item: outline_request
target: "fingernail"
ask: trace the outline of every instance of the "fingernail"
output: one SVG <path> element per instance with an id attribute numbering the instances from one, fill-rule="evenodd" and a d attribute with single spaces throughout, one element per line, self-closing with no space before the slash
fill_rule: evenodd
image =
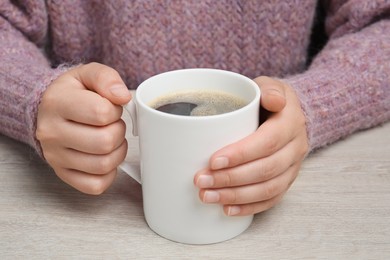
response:
<path id="1" fill-rule="evenodd" d="M 117 85 L 115 85 L 110 88 L 110 91 L 114 96 L 119 97 L 123 97 L 129 95 L 129 91 L 126 86 L 119 84 Z"/>
<path id="2" fill-rule="evenodd" d="M 229 162 L 228 158 L 224 157 L 219 157 L 215 159 L 214 159 L 211 165 L 211 169 L 213 170 L 217 170 L 219 169 L 226 168 L 228 166 Z"/>
<path id="3" fill-rule="evenodd" d="M 206 191 L 204 195 L 203 202 L 208 203 L 214 203 L 219 201 L 220 197 L 219 193 L 216 191 Z"/>
<path id="4" fill-rule="evenodd" d="M 214 184 L 214 178 L 212 176 L 208 175 L 200 175 L 197 180 L 196 185 L 197 187 L 202 188 L 208 188 L 213 186 Z"/>
<path id="5" fill-rule="evenodd" d="M 233 216 L 239 214 L 241 210 L 239 206 L 230 206 L 228 210 L 228 216 Z"/>

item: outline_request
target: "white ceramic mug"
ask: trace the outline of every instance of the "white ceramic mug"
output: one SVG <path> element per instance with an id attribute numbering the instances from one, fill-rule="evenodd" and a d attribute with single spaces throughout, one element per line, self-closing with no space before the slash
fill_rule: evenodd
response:
<path id="1" fill-rule="evenodd" d="M 255 82 L 250 79 L 239 74 L 227 71 L 211 69 L 185 69 L 163 73 L 152 77 L 143 82 L 138 88 L 132 101 L 125 106 L 133 121 L 133 134 L 139 135 L 140 157 L 140 172 L 126 161 L 119 167 L 142 184 L 143 201 L 145 218 L 150 228 L 163 237 L 178 242 L 192 244 L 207 244 L 225 241 L 238 235 L 248 228 L 254 216 L 226 216 L 221 205 L 217 204 L 206 204 L 201 202 L 198 195 L 199 190 L 194 186 L 193 180 L 196 172 L 208 166 L 209 159 L 214 152 L 227 145 L 239 140 L 252 133 L 257 129 L 259 122 L 260 90 Z M 151 101 L 165 94 L 180 90 L 193 90 L 202 89 L 223 91 L 242 98 L 249 103 L 244 107 L 229 113 L 210 116 L 201 116 L 197 117 L 174 115 L 158 111 L 148 106 Z"/>

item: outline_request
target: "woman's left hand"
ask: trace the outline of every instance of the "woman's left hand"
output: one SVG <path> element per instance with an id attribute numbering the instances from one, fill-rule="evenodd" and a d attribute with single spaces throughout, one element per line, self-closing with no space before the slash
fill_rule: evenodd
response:
<path id="1" fill-rule="evenodd" d="M 306 129 L 306 120 L 298 99 L 293 89 L 285 83 L 278 80 L 263 76 L 255 79 L 261 90 L 261 117 L 268 116 L 255 133 L 237 142 L 229 145 L 214 153 L 210 159 L 209 167 L 198 172 L 194 178 L 195 185 L 200 188 L 199 197 L 205 203 L 218 203 L 224 205 L 224 213 L 230 216 L 249 215 L 265 211 L 278 203 L 296 178 L 298 174 L 303 160 L 308 151 L 308 139 Z"/>

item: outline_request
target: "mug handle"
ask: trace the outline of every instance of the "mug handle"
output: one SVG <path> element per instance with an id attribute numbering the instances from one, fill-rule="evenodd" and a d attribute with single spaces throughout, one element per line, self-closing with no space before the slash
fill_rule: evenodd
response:
<path id="1" fill-rule="evenodd" d="M 125 173 L 127 174 L 139 183 L 141 184 L 141 173 L 139 165 L 136 165 L 126 161 L 124 161 L 117 167 L 120 169 Z M 136 106 L 133 98 L 128 104 L 124 106 L 125 109 L 129 114 L 131 118 L 132 124 L 132 130 L 133 136 L 138 136 L 138 124 L 137 119 Z"/>

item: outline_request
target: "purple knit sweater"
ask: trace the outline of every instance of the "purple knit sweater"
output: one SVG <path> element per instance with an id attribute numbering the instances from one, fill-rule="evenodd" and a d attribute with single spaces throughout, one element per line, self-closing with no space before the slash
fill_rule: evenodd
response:
<path id="1" fill-rule="evenodd" d="M 262 75 L 278 77 L 292 86 L 300 98 L 303 110 L 307 118 L 307 127 L 311 150 L 328 144 L 357 131 L 388 121 L 390 117 L 390 19 L 390 0 L 342 0 L 324 1 L 327 19 L 325 25 L 329 40 L 310 65 L 306 66 L 312 26 L 316 20 L 316 0 L 264 0 L 260 1 L 244 0 L 133 0 L 118 0 L 114 1 L 98 0 L 85 1 L 79 0 L 46 1 L 42 0 L 0 1 L 0 133 L 29 144 L 39 152 L 39 144 L 35 138 L 37 108 L 42 94 L 51 81 L 67 70 L 71 65 L 96 61 L 115 68 L 121 75 L 129 88 L 135 88 L 141 82 L 154 74 L 173 69 L 196 67 L 210 67 L 235 71 L 252 78 Z"/>

